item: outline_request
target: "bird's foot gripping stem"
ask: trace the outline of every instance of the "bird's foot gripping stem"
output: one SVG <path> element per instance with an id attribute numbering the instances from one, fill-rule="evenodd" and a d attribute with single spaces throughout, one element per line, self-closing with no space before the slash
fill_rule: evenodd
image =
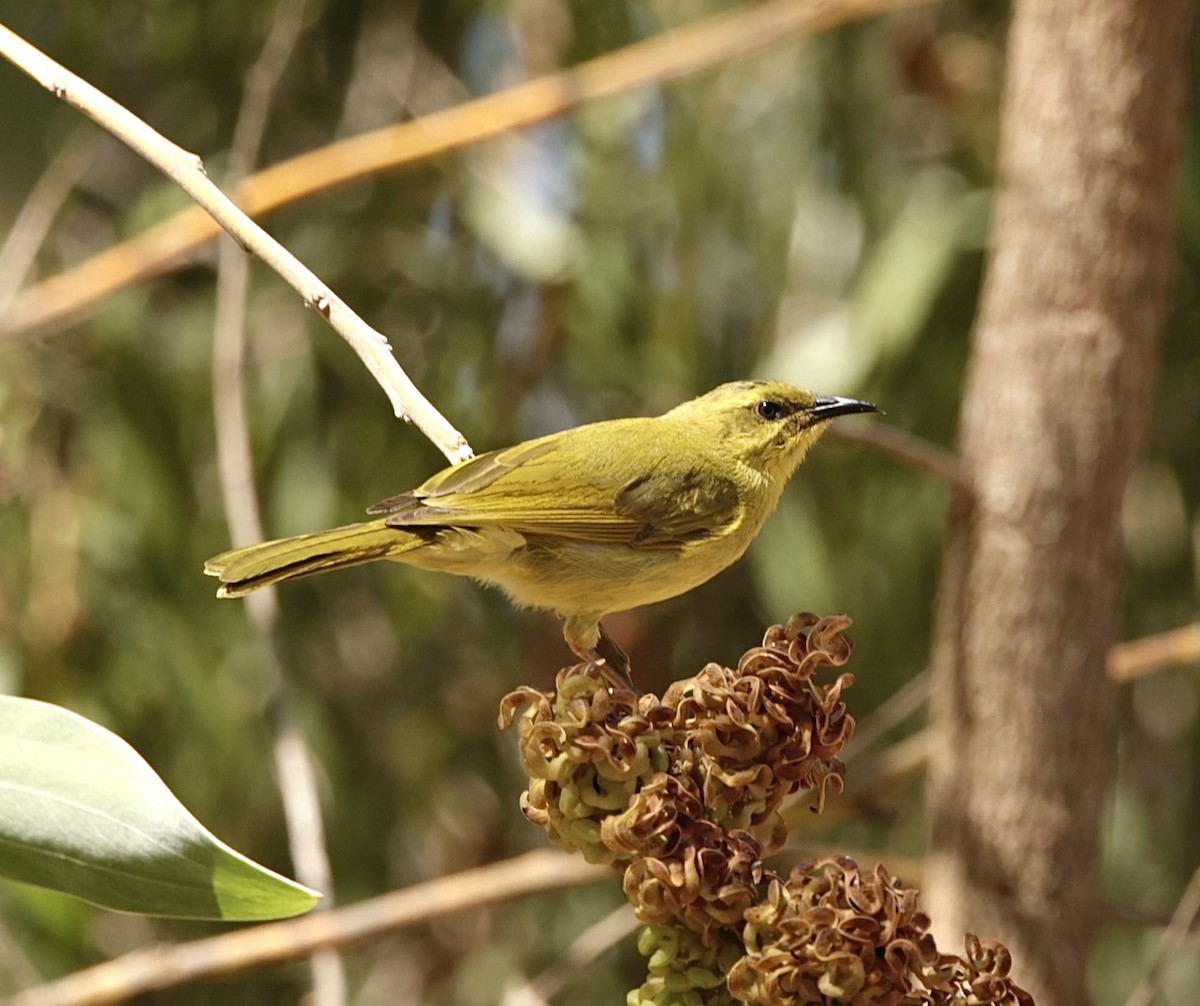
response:
<path id="1" fill-rule="evenodd" d="M 569 647 L 580 658 L 596 664 L 608 682 L 615 688 L 630 690 L 636 696 L 642 695 L 632 681 L 629 657 L 602 624 L 595 623 L 588 633 L 580 633 L 569 619 L 564 627 L 564 637 Z M 588 646 L 587 636 L 592 636 L 594 641 Z"/>
<path id="2" fill-rule="evenodd" d="M 605 676 L 614 686 L 628 689 L 640 697 L 640 692 L 632 681 L 630 661 L 628 656 L 616 641 L 604 628 L 600 625 L 600 637 L 593 651 L 598 658 Z"/>

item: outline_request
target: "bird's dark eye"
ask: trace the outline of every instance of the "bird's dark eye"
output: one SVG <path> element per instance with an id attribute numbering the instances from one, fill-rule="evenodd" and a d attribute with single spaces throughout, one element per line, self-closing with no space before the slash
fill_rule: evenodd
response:
<path id="1" fill-rule="evenodd" d="M 758 403 L 756 407 L 756 412 L 758 416 L 765 420 L 772 421 L 780 418 L 785 412 L 784 406 L 777 402 L 769 400 L 765 400 Z"/>

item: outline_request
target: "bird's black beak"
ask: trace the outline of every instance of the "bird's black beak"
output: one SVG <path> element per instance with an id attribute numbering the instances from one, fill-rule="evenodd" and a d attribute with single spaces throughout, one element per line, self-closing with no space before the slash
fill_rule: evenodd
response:
<path id="1" fill-rule="evenodd" d="M 852 398 L 832 396 L 818 396 L 815 400 L 814 405 L 806 411 L 810 425 L 829 420 L 843 415 L 859 413 L 878 412 L 882 411 L 872 403 Z"/>

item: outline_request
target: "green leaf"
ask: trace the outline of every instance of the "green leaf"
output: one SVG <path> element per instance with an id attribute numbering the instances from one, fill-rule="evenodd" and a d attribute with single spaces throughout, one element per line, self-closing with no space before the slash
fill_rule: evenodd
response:
<path id="1" fill-rule="evenodd" d="M 89 720 L 54 705 L 18 697 L 0 696 L 0 875 L 57 890 L 111 909 L 165 916 L 230 920 L 257 920 L 297 915 L 311 908 L 321 896 L 248 860 L 209 833 L 182 805 L 143 759 L 122 739 Z"/>

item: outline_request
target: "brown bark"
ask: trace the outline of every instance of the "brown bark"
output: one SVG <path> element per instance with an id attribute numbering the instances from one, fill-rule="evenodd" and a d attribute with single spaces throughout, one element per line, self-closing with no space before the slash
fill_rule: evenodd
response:
<path id="1" fill-rule="evenodd" d="M 1046 1006 L 1086 1003 L 1085 968 L 1097 917 L 1101 814 L 1113 774 L 1114 740 L 1104 654 L 1114 638 L 1121 552 L 1117 516 L 1145 423 L 1174 258 L 1174 194 L 1193 0 L 1016 0 L 1011 27 L 993 247 L 965 387 L 959 439 L 963 463 L 976 495 L 952 514 L 942 575 L 934 651 L 934 755 L 930 773 L 931 843 L 927 889 L 940 943 L 960 944 L 965 930 L 1000 939 L 1013 950 L 1015 976 Z"/>

